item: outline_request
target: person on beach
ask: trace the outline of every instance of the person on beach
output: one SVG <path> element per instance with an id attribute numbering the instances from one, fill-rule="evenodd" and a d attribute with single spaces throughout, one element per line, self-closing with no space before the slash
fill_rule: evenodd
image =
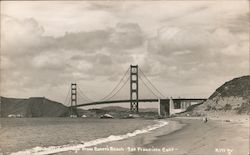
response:
<path id="1" fill-rule="evenodd" d="M 207 117 L 203 117 L 203 123 L 207 123 L 208 119 L 207 121 Z"/>

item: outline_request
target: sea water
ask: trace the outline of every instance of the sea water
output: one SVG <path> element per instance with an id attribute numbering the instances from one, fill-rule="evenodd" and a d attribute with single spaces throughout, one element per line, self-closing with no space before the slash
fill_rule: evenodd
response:
<path id="1" fill-rule="evenodd" d="M 82 150 L 87 147 L 94 146 L 100 144 L 128 138 L 136 136 L 136 135 L 146 133 L 161 127 L 167 125 L 167 122 L 163 121 L 157 121 L 141 119 L 108 119 L 86 118 L 1 118 L 0 139 L 0 154 L 46 154 L 57 153 L 65 151 Z"/>

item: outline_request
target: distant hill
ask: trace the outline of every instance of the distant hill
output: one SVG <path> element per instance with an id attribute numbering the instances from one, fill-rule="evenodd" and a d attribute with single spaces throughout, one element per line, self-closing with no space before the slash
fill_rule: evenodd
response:
<path id="1" fill-rule="evenodd" d="M 113 118 L 123 118 L 127 116 L 131 113 L 129 108 L 126 108 L 118 106 L 107 106 L 109 107 L 104 107 L 100 109 L 89 109 L 90 115 L 92 117 L 98 117 L 105 114 L 109 114 L 113 116 L 115 117 Z M 153 118 L 157 116 L 158 116 L 157 109 L 152 108 L 148 108 L 144 109 L 140 108 L 142 109 L 139 109 L 139 113 L 140 117 L 149 118 Z"/>
<path id="2" fill-rule="evenodd" d="M 67 116 L 69 111 L 68 108 L 60 103 L 53 101 L 50 100 L 46 98 L 40 97 L 32 97 L 27 99 L 23 99 L 11 98 L 1 97 L 1 117 L 8 117 L 8 115 L 21 115 L 24 117 L 60 117 Z"/>
<path id="3" fill-rule="evenodd" d="M 186 113 L 188 113 L 192 115 L 205 115 L 209 113 L 215 112 L 217 113 L 221 112 L 225 112 L 235 114 L 250 114 L 250 76 L 248 75 L 249 76 L 244 76 L 236 78 L 233 79 L 227 82 L 226 82 L 221 86 L 209 97 L 207 101 L 200 105 L 189 107 Z"/>
<path id="4" fill-rule="evenodd" d="M 1 107 L 0 105 L 1 113 L 1 117 L 7 117 L 10 115 L 15 115 L 15 116 L 19 115 L 23 117 L 68 117 L 70 114 L 70 109 L 62 104 L 58 102 L 53 101 L 43 97 L 31 97 L 26 99 L 1 97 Z M 118 106 L 109 106 L 99 109 L 92 109 L 86 110 L 78 108 L 77 111 L 78 115 L 80 116 L 84 115 L 88 117 L 99 117 L 107 113 L 110 114 L 116 118 L 122 118 L 130 114 L 130 110 L 127 108 L 122 107 Z M 157 109 L 140 109 L 140 114 L 144 117 L 157 115 Z"/>
<path id="5" fill-rule="evenodd" d="M 131 110 L 128 108 L 126 108 L 118 106 L 107 106 L 109 107 L 104 107 L 101 109 L 106 110 L 112 111 L 110 110 L 119 111 L 126 111 L 127 112 Z M 140 108 L 139 111 L 142 112 L 158 112 L 158 109 L 156 108 Z"/>
<path id="6" fill-rule="evenodd" d="M 125 112 L 130 112 L 130 109 L 128 108 L 126 108 L 118 106 L 110 106 L 106 107 L 103 107 L 102 110 L 110 111 Z M 158 109 L 156 108 L 140 108 L 139 111 L 141 113 L 157 113 L 158 111 Z"/>
<path id="7" fill-rule="evenodd" d="M 127 108 L 122 107 L 118 106 L 110 106 L 106 107 L 100 108 L 107 111 L 124 111 L 122 112 L 126 111 L 125 112 L 130 110 Z"/>

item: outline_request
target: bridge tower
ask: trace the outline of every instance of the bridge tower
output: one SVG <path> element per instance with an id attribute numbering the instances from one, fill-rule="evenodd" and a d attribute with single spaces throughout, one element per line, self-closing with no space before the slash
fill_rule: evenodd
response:
<path id="1" fill-rule="evenodd" d="M 72 107 L 77 105 L 77 84 L 75 83 L 71 83 L 71 104 L 70 111 L 70 115 L 77 115 L 77 109 L 74 107 Z"/>
<path id="2" fill-rule="evenodd" d="M 138 65 L 130 65 L 130 111 L 134 113 L 138 113 L 138 96 L 139 98 L 138 89 Z"/>

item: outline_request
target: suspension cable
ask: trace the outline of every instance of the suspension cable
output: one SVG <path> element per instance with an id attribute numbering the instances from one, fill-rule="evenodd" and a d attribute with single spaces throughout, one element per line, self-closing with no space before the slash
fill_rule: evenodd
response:
<path id="1" fill-rule="evenodd" d="M 69 96 L 70 90 L 70 86 L 67 93 L 67 95 L 64 101 L 64 105 L 68 106 L 67 105 L 67 103 L 66 103 Z"/>
<path id="2" fill-rule="evenodd" d="M 88 99 L 86 100 L 92 102 L 94 101 L 87 96 L 85 94 L 78 86 L 77 87 L 80 92 L 80 94 L 79 92 L 80 96 L 84 99 Z"/>
<path id="3" fill-rule="evenodd" d="M 155 90 L 163 97 L 166 97 L 155 87 L 147 77 L 142 70 L 141 70 L 138 66 L 139 70 L 146 79 Z"/>
<path id="4" fill-rule="evenodd" d="M 127 77 L 126 81 L 124 83 L 116 92 L 117 93 L 115 93 L 110 97 L 105 100 L 107 100 L 111 99 L 113 97 L 125 86 L 129 79 L 129 77 Z"/>
<path id="5" fill-rule="evenodd" d="M 118 83 L 112 90 L 111 92 L 99 100 L 99 101 L 106 100 L 109 96 L 113 94 L 113 93 L 118 87 L 124 79 L 126 76 L 130 68 L 129 67 L 121 79 Z M 113 97 L 113 96 L 112 95 L 112 97 Z"/>
<path id="6" fill-rule="evenodd" d="M 147 85 L 141 77 L 142 76 L 138 75 L 139 79 L 141 79 L 141 80 L 143 83 L 151 92 L 155 97 L 159 98 L 153 91 L 150 87 L 147 86 Z"/>
<path id="7" fill-rule="evenodd" d="M 83 99 L 84 103 L 85 101 L 88 102 L 93 102 L 93 101 L 89 99 L 84 95 L 79 93 L 78 95 L 78 99 Z"/>
<path id="8" fill-rule="evenodd" d="M 114 95 L 112 95 L 115 90 L 116 90 L 121 83 L 123 81 L 127 74 L 129 70 L 129 68 L 128 68 L 123 76 L 117 85 L 113 88 L 111 92 L 104 97 L 99 100 L 100 101 L 107 99 L 111 94 L 112 96 L 110 97 L 110 98 L 114 96 Z M 93 100 L 91 99 L 83 93 L 83 92 L 78 86 L 79 91 L 81 92 L 80 96 L 87 99 L 88 101 L 93 102 Z M 120 90 L 119 88 L 118 92 Z M 82 95 L 84 96 L 81 96 Z"/>

